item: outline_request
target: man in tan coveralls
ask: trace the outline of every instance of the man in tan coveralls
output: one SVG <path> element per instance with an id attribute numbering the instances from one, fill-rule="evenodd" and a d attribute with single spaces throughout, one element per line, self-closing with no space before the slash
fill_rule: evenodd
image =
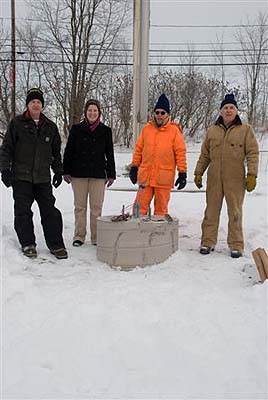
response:
<path id="1" fill-rule="evenodd" d="M 200 254 L 208 254 L 213 250 L 217 240 L 219 221 L 223 198 L 226 200 L 228 213 L 228 235 L 227 240 L 231 253 L 231 257 L 236 258 L 241 257 L 244 247 L 242 224 L 242 207 L 245 193 L 245 189 L 249 192 L 255 189 L 258 167 L 258 157 L 259 155 L 258 144 L 251 126 L 247 124 L 242 124 L 240 117 L 238 115 L 237 103 L 233 94 L 227 94 L 221 104 L 220 109 L 220 115 L 215 124 L 208 128 L 201 150 L 201 153 L 194 172 L 195 178 L 195 183 L 198 188 L 202 188 L 202 176 L 208 167 L 207 179 L 206 198 L 207 204 L 204 217 L 202 224 L 202 233 Z M 247 167 L 247 177 L 245 174 L 245 163 Z"/>

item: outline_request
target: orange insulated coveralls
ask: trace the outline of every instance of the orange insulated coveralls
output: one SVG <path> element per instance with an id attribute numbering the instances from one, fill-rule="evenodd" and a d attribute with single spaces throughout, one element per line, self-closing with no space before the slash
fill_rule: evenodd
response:
<path id="1" fill-rule="evenodd" d="M 152 120 L 144 126 L 138 139 L 135 148 L 131 165 L 133 167 L 138 167 L 138 185 L 145 188 L 140 192 L 138 192 L 135 202 L 140 202 L 140 215 L 146 215 L 152 199 L 154 196 L 154 215 L 163 215 L 168 214 L 168 204 L 170 197 L 170 192 L 174 184 L 176 166 L 179 172 L 186 172 L 186 146 L 181 131 L 176 124 L 169 120 L 164 126 L 157 127 L 154 121 Z"/>

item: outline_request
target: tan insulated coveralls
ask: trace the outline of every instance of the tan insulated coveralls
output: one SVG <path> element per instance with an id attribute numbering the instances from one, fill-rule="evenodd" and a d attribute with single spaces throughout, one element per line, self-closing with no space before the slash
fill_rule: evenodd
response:
<path id="1" fill-rule="evenodd" d="M 203 175 L 208 166 L 206 197 L 207 205 L 202 225 L 202 233 L 201 246 L 214 246 L 217 240 L 219 221 L 223 198 L 226 200 L 229 220 L 228 225 L 228 233 L 227 242 L 230 249 L 243 250 L 244 246 L 242 226 L 242 208 L 245 191 L 245 163 L 247 167 L 247 174 L 257 176 L 258 168 L 258 158 L 259 154 L 258 145 L 251 126 L 246 124 L 234 125 L 226 129 L 224 125 L 217 124 L 210 127 L 207 132 L 201 149 L 201 153 L 194 174 L 197 175 Z"/>

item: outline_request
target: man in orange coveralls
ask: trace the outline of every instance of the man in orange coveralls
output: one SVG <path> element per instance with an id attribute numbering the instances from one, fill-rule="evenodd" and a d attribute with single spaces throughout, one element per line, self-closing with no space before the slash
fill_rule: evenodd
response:
<path id="1" fill-rule="evenodd" d="M 151 202 L 154 196 L 154 215 L 164 215 L 168 214 L 168 205 L 171 190 L 174 185 L 175 171 L 177 165 L 178 177 L 175 183 L 179 190 L 184 188 L 187 182 L 186 163 L 186 146 L 180 128 L 170 120 L 170 106 L 168 98 L 163 93 L 159 98 L 154 108 L 154 116 L 152 120 L 144 126 L 137 141 L 134 152 L 129 176 L 132 183 L 137 184 L 144 189 L 138 192 L 135 202 L 140 204 L 140 215 L 146 215 Z"/>

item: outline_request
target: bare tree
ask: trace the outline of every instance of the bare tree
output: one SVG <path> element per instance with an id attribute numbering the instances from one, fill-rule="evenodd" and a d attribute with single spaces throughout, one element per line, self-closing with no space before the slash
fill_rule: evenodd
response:
<path id="1" fill-rule="evenodd" d="M 6 129 L 11 117 L 11 94 L 9 76 L 10 78 L 10 65 L 9 61 L 4 61 L 2 58 L 0 61 L 0 138 L 3 138 Z M 5 46 L 7 42 L 7 34 L 4 34 L 4 29 L 2 25 L 0 28 L 0 34 L 1 38 L 0 45 L 0 49 L 1 53 L 5 51 Z"/>
<path id="2" fill-rule="evenodd" d="M 34 48 L 40 50 L 35 52 L 35 60 L 42 69 L 42 86 L 46 85 L 53 94 L 60 108 L 64 131 L 67 136 L 70 125 L 79 122 L 83 113 L 83 107 L 87 97 L 94 92 L 105 76 L 106 68 L 102 63 L 107 62 L 106 58 L 109 51 L 126 23 L 126 18 L 129 5 L 127 0 L 56 0 L 52 2 L 48 0 L 40 0 L 37 8 L 34 1 L 30 2 L 34 10 L 34 14 L 41 22 L 38 33 L 34 39 Z M 32 43 L 29 37 L 29 44 Z M 42 44 L 42 52 L 40 49 Z"/>
<path id="3" fill-rule="evenodd" d="M 260 79 L 260 88 L 261 86 L 260 93 L 260 99 L 258 109 L 258 119 L 264 131 L 267 131 L 268 125 L 268 67 L 266 64 L 262 70 L 261 76 Z"/>
<path id="4" fill-rule="evenodd" d="M 93 93 L 95 97 L 101 100 L 102 108 L 102 114 L 104 122 L 108 124 L 112 129 L 114 142 L 126 145 L 128 148 L 132 137 L 132 101 L 133 83 L 132 70 L 130 70 L 129 49 L 124 40 L 115 43 L 116 47 L 114 46 L 108 59 L 111 65 L 96 89 Z"/>
<path id="5" fill-rule="evenodd" d="M 226 92 L 226 87 L 225 68 L 224 63 L 225 59 L 224 48 L 224 36 L 218 37 L 220 36 L 216 35 L 217 44 L 216 45 L 212 45 L 212 50 L 214 53 L 215 60 L 220 64 L 220 69 L 218 66 L 214 68 L 214 76 L 221 81 L 221 96 L 223 99 Z M 219 71 L 220 73 L 220 78 L 219 75 Z"/>
<path id="6" fill-rule="evenodd" d="M 258 26 L 251 26 L 249 19 L 237 33 L 237 38 L 241 45 L 242 55 L 240 59 L 241 63 L 241 68 L 244 74 L 247 102 L 247 114 L 249 123 L 255 125 L 257 121 L 256 120 L 257 105 L 260 95 L 260 88 L 261 76 L 263 69 L 267 63 L 268 57 L 268 13 L 259 13 L 256 21 Z"/>
<path id="7" fill-rule="evenodd" d="M 115 92 L 116 102 L 116 106 L 119 111 L 119 117 L 122 122 L 123 126 L 122 133 L 121 135 L 123 140 L 123 144 L 129 147 L 132 139 L 133 134 L 131 120 L 132 122 L 132 101 L 133 83 L 133 79 L 132 74 L 128 73 L 118 78 L 117 77 L 116 94 Z"/>
<path id="8" fill-rule="evenodd" d="M 106 68 L 105 79 L 100 80 L 98 85 L 92 94 L 96 98 L 100 101 L 102 110 L 102 120 L 112 129 L 113 137 L 114 142 L 117 143 L 119 141 L 122 124 L 119 117 L 118 109 L 116 109 L 115 104 L 116 100 L 115 96 L 117 81 L 118 72 L 115 66 L 111 65 L 108 71 Z"/>
<path id="9" fill-rule="evenodd" d="M 169 99 L 171 104 L 171 118 L 179 123 L 184 132 L 190 137 L 195 137 L 199 130 L 205 128 L 215 121 L 219 103 L 221 98 L 221 82 L 214 79 L 209 79 L 200 73 L 195 73 L 191 71 L 182 73 L 170 71 L 164 71 L 150 77 L 149 94 L 149 106 L 152 111 L 157 98 L 161 93 L 165 92 Z"/>
<path id="10" fill-rule="evenodd" d="M 120 137 L 118 141 L 128 147 L 130 146 L 133 135 L 132 124 L 132 117 L 133 119 L 132 110 L 133 88 L 133 72 L 129 67 L 129 55 L 127 50 L 127 46 L 124 42 L 122 45 L 123 54 L 122 57 L 122 65 L 121 72 L 115 80 L 114 95 L 114 104 L 117 112 L 116 113 L 121 122 Z"/>

